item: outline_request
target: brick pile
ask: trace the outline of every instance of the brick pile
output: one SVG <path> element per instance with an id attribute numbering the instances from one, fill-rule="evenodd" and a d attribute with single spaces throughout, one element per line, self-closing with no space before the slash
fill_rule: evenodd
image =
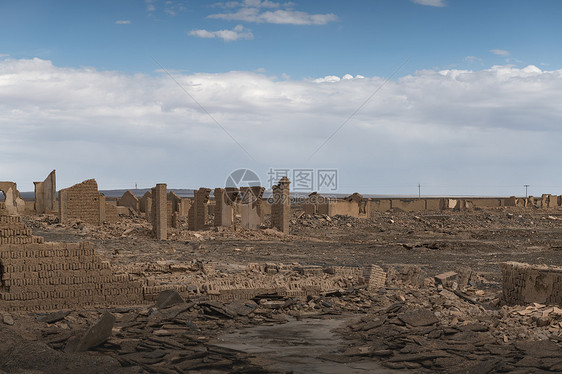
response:
<path id="1" fill-rule="evenodd" d="M 143 303 L 142 285 L 129 274 L 115 275 L 108 262 L 104 262 L 95 254 L 92 243 L 43 243 L 43 238 L 33 236 L 19 216 L 8 215 L 4 207 L 0 204 L 0 310 L 13 311 L 24 310 L 28 311 L 37 310 L 71 309 L 89 307 L 106 307 L 110 305 L 134 305 Z"/>
<path id="2" fill-rule="evenodd" d="M 379 267 L 375 265 L 370 265 L 363 267 L 354 267 L 334 266 L 330 267 L 310 266 L 298 266 L 268 263 L 264 264 L 256 264 L 252 263 L 247 266 L 244 272 L 237 274 L 213 274 L 202 276 L 196 272 L 186 278 L 182 278 L 181 284 L 155 285 L 145 286 L 143 292 L 147 301 L 155 300 L 158 292 L 168 289 L 174 289 L 179 292 L 182 297 L 189 298 L 196 296 L 204 297 L 214 301 L 225 302 L 235 300 L 248 300 L 260 295 L 276 295 L 282 297 L 295 297 L 318 296 L 323 294 L 353 287 L 365 288 L 369 290 L 374 290 L 384 286 L 386 279 L 386 273 Z M 161 269 L 152 269 L 168 273 L 172 271 L 169 265 Z"/>
<path id="3" fill-rule="evenodd" d="M 514 262 L 507 262 L 502 264 L 502 274 L 503 280 L 502 285 L 504 303 L 511 305 L 520 305 L 534 303 L 562 305 L 562 267 L 549 266 L 543 265 L 532 265 Z"/>

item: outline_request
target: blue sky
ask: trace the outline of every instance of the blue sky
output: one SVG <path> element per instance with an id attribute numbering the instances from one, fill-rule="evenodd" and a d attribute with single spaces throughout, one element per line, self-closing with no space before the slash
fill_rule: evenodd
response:
<path id="1" fill-rule="evenodd" d="M 256 7 L 260 13 L 288 9 L 313 15 L 334 16 L 319 24 L 299 25 L 210 18 L 214 15 L 234 13 L 244 7 L 227 7 L 204 1 L 27 1 L 5 2 L 0 7 L 0 31 L 4 36 L 0 45 L 2 52 L 16 58 L 38 57 L 51 60 L 58 66 L 92 66 L 102 70 L 115 70 L 133 73 L 150 73 L 157 69 L 151 55 L 169 69 L 191 72 L 220 72 L 263 69 L 270 74 L 287 74 L 295 79 L 328 75 L 360 74 L 365 76 L 388 75 L 410 56 L 410 62 L 401 73 L 411 73 L 417 70 L 454 67 L 471 68 L 505 63 L 506 59 L 515 64 L 547 64 L 552 68 L 559 68 L 561 48 L 559 21 L 562 17 L 562 4 L 557 1 L 523 1 L 519 0 L 467 1 L 444 0 L 436 3 L 446 6 L 424 6 L 408 0 L 348 1 L 301 1 L 289 7 Z M 227 42 L 221 39 L 206 39 L 188 35 L 192 30 L 232 30 L 239 24 L 254 37 Z M 493 54 L 491 50 L 509 51 L 509 57 Z"/>
<path id="2" fill-rule="evenodd" d="M 208 1 L 34 1 L 0 2 L 0 158 L 11 161 L 0 168 L 0 180 L 15 180 L 23 191 L 56 167 L 61 188 L 94 176 L 102 188 L 148 187 L 162 181 L 179 188 L 220 187 L 231 170 L 248 166 L 264 178 L 269 168 L 338 168 L 341 192 L 416 194 L 419 182 L 427 194 L 521 194 L 523 184 L 532 184 L 530 193 L 562 193 L 562 178 L 554 173 L 562 158 L 556 151 L 562 136 L 560 104 L 562 97 L 562 26 L 562 4 L 558 1 L 497 0 L 493 1 L 427 0 L 329 1 Z"/>

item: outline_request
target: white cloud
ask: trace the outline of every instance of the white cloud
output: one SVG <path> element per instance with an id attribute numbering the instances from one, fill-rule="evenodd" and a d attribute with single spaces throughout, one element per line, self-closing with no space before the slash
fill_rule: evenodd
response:
<path id="1" fill-rule="evenodd" d="M 338 82 L 342 80 L 346 80 L 361 79 L 365 78 L 365 77 L 361 75 L 357 75 L 354 77 L 350 74 L 346 74 L 342 77 L 331 75 L 320 78 L 314 79 L 313 81 L 317 83 L 333 83 Z"/>
<path id="2" fill-rule="evenodd" d="M 22 190 L 33 190 L 33 180 L 42 180 L 49 171 L 56 167 L 60 189 L 94 176 L 102 188 L 149 186 L 166 181 L 170 187 L 222 187 L 228 173 L 238 167 L 252 168 L 265 180 L 269 167 L 317 167 L 338 168 L 340 183 L 345 192 L 382 193 L 414 193 L 419 180 L 427 194 L 521 194 L 521 184 L 562 186 L 562 176 L 556 173 L 560 161 L 555 152 L 562 140 L 562 70 L 546 71 L 534 66 L 522 68 L 499 66 L 477 71 L 464 70 L 420 71 L 388 83 L 309 161 L 310 154 L 336 129 L 385 81 L 385 77 L 335 76 L 302 80 L 281 79 L 254 72 L 174 74 L 174 78 L 252 155 L 253 161 L 165 73 L 155 76 L 127 74 L 90 68 L 63 68 L 41 59 L 23 60 L 9 59 L 0 61 L 0 155 L 4 179 L 16 181 Z M 540 192 L 560 194 L 560 188 Z M 510 186 L 512 190 L 493 186 Z"/>
<path id="3" fill-rule="evenodd" d="M 438 7 L 442 7 L 446 6 L 445 0 L 412 0 L 412 2 L 422 5 L 429 6 Z"/>
<path id="4" fill-rule="evenodd" d="M 278 2 L 269 1 L 267 0 L 263 1 L 257 0 L 245 0 L 241 2 L 236 1 L 224 2 L 215 3 L 211 6 L 216 7 L 228 8 L 245 7 L 269 8 L 278 8 L 283 5 L 286 6 L 292 6 L 292 3 L 288 3 L 282 4 Z"/>
<path id="5" fill-rule="evenodd" d="M 196 36 L 202 38 L 217 38 L 222 39 L 227 42 L 234 41 L 241 39 L 245 39 L 249 40 L 254 38 L 253 34 L 250 30 L 245 28 L 241 25 L 237 25 L 233 30 L 227 30 L 209 31 L 202 29 L 189 31 L 189 35 Z"/>
<path id="6" fill-rule="evenodd" d="M 148 12 L 152 12 L 155 11 L 156 8 L 155 7 L 153 4 L 154 0 L 145 0 L 146 8 L 146 9 Z"/>
<path id="7" fill-rule="evenodd" d="M 131 22 L 130 20 L 117 20 L 116 19 L 115 24 L 123 25 L 127 25 L 132 23 Z"/>
<path id="8" fill-rule="evenodd" d="M 508 56 L 510 54 L 509 51 L 501 49 L 492 49 L 489 51 L 493 54 L 503 56 Z"/>
<path id="9" fill-rule="evenodd" d="M 311 14 L 300 11 L 292 10 L 293 3 L 284 3 L 284 4 L 268 1 L 258 1 L 246 0 L 245 2 L 227 3 L 229 7 L 233 8 L 240 7 L 237 11 L 230 13 L 221 13 L 209 15 L 207 18 L 216 19 L 232 20 L 259 23 L 286 24 L 301 25 L 323 25 L 338 20 L 337 16 L 331 13 L 325 14 Z M 262 11 L 262 8 L 278 8 L 283 7 L 284 9 Z"/>
<path id="10" fill-rule="evenodd" d="M 484 61 L 480 58 L 475 56 L 466 56 L 465 59 L 468 62 L 472 62 L 470 63 L 476 62 L 480 62 Z"/>

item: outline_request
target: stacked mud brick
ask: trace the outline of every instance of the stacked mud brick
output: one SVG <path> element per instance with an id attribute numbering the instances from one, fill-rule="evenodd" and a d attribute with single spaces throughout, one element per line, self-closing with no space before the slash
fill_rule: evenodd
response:
<path id="1" fill-rule="evenodd" d="M 103 262 L 95 255 L 92 243 L 43 243 L 42 238 L 32 236 L 30 231 L 22 222 L 20 216 L 8 215 L 2 203 L 0 210 L 0 310 L 12 311 L 23 310 L 46 310 L 97 307 L 105 307 L 109 305 L 134 305 L 143 303 L 142 285 L 127 275 L 115 275 L 108 262 Z"/>
<path id="2" fill-rule="evenodd" d="M 503 291 L 503 296 L 504 302 L 511 305 L 535 303 L 562 305 L 562 267 L 533 265 L 514 262 L 502 263 Z"/>
<path id="3" fill-rule="evenodd" d="M 100 225 L 106 222 L 115 222 L 118 216 L 116 207 L 106 203 L 103 195 L 99 193 L 97 183 L 94 179 L 90 179 L 66 189 L 59 190 L 59 219 L 61 223 L 65 223 L 71 220 L 79 220 L 94 225 Z"/>
<path id="4" fill-rule="evenodd" d="M 23 222 L 21 216 L 17 216 L 7 215 L 4 202 L 0 202 L 0 245 L 4 246 L 8 244 L 34 244 L 43 242 L 43 237 L 35 237 L 31 235 L 31 229 L 27 228 Z"/>
<path id="5" fill-rule="evenodd" d="M 374 289 L 378 289 L 384 286 L 386 282 L 386 274 L 383 269 L 376 265 L 371 264 L 363 268 L 363 276 L 367 285 L 367 289 L 371 290 Z"/>

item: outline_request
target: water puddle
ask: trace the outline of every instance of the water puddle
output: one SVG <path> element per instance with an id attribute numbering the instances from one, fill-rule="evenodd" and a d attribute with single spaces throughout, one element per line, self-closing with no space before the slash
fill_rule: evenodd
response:
<path id="1" fill-rule="evenodd" d="M 292 320 L 284 324 L 271 326 L 259 326 L 242 329 L 232 333 L 221 335 L 213 343 L 218 346 L 239 350 L 253 355 L 259 358 L 262 365 L 269 369 L 287 371 L 291 371 L 296 374 L 307 373 L 364 373 L 397 373 L 379 365 L 375 362 L 369 360 L 350 362 L 345 363 L 333 361 L 325 357 L 342 357 L 338 349 L 345 345 L 345 341 L 337 334 L 332 331 L 357 316 L 344 316 L 331 319 L 314 319 Z"/>

